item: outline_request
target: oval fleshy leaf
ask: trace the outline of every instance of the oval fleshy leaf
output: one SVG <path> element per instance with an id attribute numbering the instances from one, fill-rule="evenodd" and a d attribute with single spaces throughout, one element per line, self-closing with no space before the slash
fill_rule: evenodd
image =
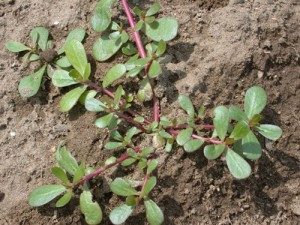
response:
<path id="1" fill-rule="evenodd" d="M 121 178 L 116 178 L 110 185 L 110 187 L 113 193 L 114 193 L 121 196 L 127 196 L 136 195 L 137 193 L 137 191 L 132 187 L 130 183 Z"/>
<path id="2" fill-rule="evenodd" d="M 161 66 L 160 65 L 158 61 L 157 60 L 153 60 L 153 61 L 150 66 L 148 74 L 150 78 L 154 78 L 161 74 L 162 72 Z"/>
<path id="3" fill-rule="evenodd" d="M 72 155 L 67 149 L 65 146 L 63 146 L 58 148 L 55 154 L 56 158 L 56 160 L 61 168 L 62 168 L 66 171 L 71 175 L 74 176 L 74 175 L 78 168 L 78 164 L 76 160 Z"/>
<path id="4" fill-rule="evenodd" d="M 113 39 L 109 39 L 109 37 L 105 36 L 100 38 L 94 43 L 93 48 L 93 55 L 97 61 L 104 61 L 108 59 L 114 55 L 120 48 L 122 46 L 121 35 L 119 35 L 119 38 Z"/>
<path id="5" fill-rule="evenodd" d="M 103 80 L 103 87 L 106 87 L 110 85 L 115 81 L 123 76 L 126 72 L 126 68 L 124 64 L 118 64 L 114 66 L 108 71 Z"/>
<path id="6" fill-rule="evenodd" d="M 179 132 L 176 138 L 176 140 L 178 144 L 178 145 L 182 146 L 191 139 L 191 137 L 193 130 L 192 128 L 189 128 L 185 129 Z"/>
<path id="7" fill-rule="evenodd" d="M 264 89 L 258 86 L 254 86 L 254 87 L 249 88 L 246 92 L 244 103 L 244 109 L 247 116 L 250 120 L 255 114 L 260 114 L 266 105 L 267 101 L 267 95 Z"/>
<path id="8" fill-rule="evenodd" d="M 35 95 L 38 91 L 40 87 L 43 75 L 44 75 L 46 69 L 46 65 L 45 65 L 42 67 L 37 71 L 36 72 L 21 79 L 18 87 L 19 93 L 20 93 L 22 97 L 31 97 Z"/>
<path id="9" fill-rule="evenodd" d="M 57 52 L 60 54 L 61 54 L 65 51 L 65 47 L 69 41 L 74 40 L 78 40 L 76 41 L 82 42 L 84 40 L 86 33 L 85 29 L 81 28 L 76 28 L 70 32 L 67 37 L 65 43 L 62 48 Z"/>
<path id="10" fill-rule="evenodd" d="M 214 109 L 214 116 L 213 123 L 216 130 L 217 134 L 222 141 L 225 139 L 228 130 L 229 122 L 229 110 L 224 106 L 219 106 Z"/>
<path id="11" fill-rule="evenodd" d="M 237 106 L 230 106 L 229 109 L 229 115 L 230 119 L 237 121 L 239 121 L 243 120 L 248 121 L 248 119 L 245 113 Z"/>
<path id="12" fill-rule="evenodd" d="M 56 202 L 55 206 L 58 207 L 62 207 L 69 203 L 73 195 L 73 192 L 70 190 L 69 190 Z"/>
<path id="13" fill-rule="evenodd" d="M 169 41 L 176 37 L 178 29 L 178 23 L 176 19 L 171 17 L 164 17 L 157 20 L 150 24 L 146 23 L 146 28 L 145 26 L 146 34 L 146 35 L 152 39 L 153 40 L 158 42 L 162 40 L 165 41 Z"/>
<path id="14" fill-rule="evenodd" d="M 91 21 L 92 25 L 92 28 L 97 32 L 101 32 L 107 29 L 111 22 L 111 12 L 104 9 L 98 8 L 96 8 L 96 10 L 93 16 Z"/>
<path id="15" fill-rule="evenodd" d="M 67 112 L 73 108 L 78 101 L 81 96 L 85 91 L 87 87 L 85 86 L 80 86 L 76 88 L 75 88 L 64 95 L 60 101 L 60 110 L 63 112 Z"/>
<path id="16" fill-rule="evenodd" d="M 56 70 L 52 76 L 52 82 L 54 86 L 59 87 L 64 87 L 72 85 L 78 83 L 74 78 L 70 76 L 68 71 L 64 70 Z"/>
<path id="17" fill-rule="evenodd" d="M 194 139 L 192 140 L 190 140 L 184 144 L 184 150 L 189 153 L 193 152 L 197 150 L 202 146 L 204 142 L 200 140 Z"/>
<path id="18" fill-rule="evenodd" d="M 70 183 L 68 179 L 67 175 L 63 169 L 59 167 L 53 167 L 51 170 L 52 174 L 62 181 L 64 184 L 68 184 Z"/>
<path id="19" fill-rule="evenodd" d="M 29 205 L 36 207 L 41 206 L 49 202 L 58 196 L 66 191 L 66 188 L 62 185 L 45 185 L 35 189 L 30 193 L 29 198 Z"/>
<path id="20" fill-rule="evenodd" d="M 228 149 L 226 153 L 226 162 L 229 170 L 232 175 L 237 179 L 244 179 L 250 176 L 251 172 L 251 168 L 247 161 L 240 156 L 239 154 L 234 151 L 230 149 Z"/>
<path id="21" fill-rule="evenodd" d="M 247 135 L 250 130 L 250 128 L 247 122 L 243 121 L 239 121 L 234 127 L 234 128 L 230 136 L 230 138 L 234 138 L 232 139 L 237 140 L 244 138 Z"/>
<path id="22" fill-rule="evenodd" d="M 42 27 L 36 27 L 31 30 L 30 35 L 31 36 L 34 43 L 37 43 L 40 48 L 44 51 L 47 49 L 48 40 L 49 36 L 49 32 L 46 28 Z"/>
<path id="23" fill-rule="evenodd" d="M 188 96 L 183 95 L 179 95 L 178 100 L 180 107 L 186 111 L 190 117 L 193 117 L 194 115 L 194 107 L 192 103 L 192 102 Z"/>
<path id="24" fill-rule="evenodd" d="M 208 145 L 204 147 L 204 156 L 209 160 L 214 160 L 218 158 L 224 151 L 226 146 L 223 144 L 219 145 Z"/>
<path id="25" fill-rule="evenodd" d="M 249 131 L 247 135 L 242 139 L 242 149 L 243 155 L 247 158 L 251 160 L 255 160 L 261 157 L 262 151 L 261 146 L 258 140 L 252 131 Z"/>
<path id="26" fill-rule="evenodd" d="M 98 203 L 97 202 L 93 202 L 92 197 L 92 193 L 89 191 L 83 191 L 80 196 L 80 209 L 82 213 L 83 213 L 85 217 L 85 221 L 90 225 L 94 225 L 99 224 L 102 220 L 102 211 Z"/>
<path id="27" fill-rule="evenodd" d="M 69 61 L 72 65 L 80 74 L 84 79 L 84 77 L 85 71 L 88 63 L 84 47 L 80 41 L 74 39 L 69 41 L 68 41 L 66 45 L 65 46 L 65 52 L 67 57 Z"/>
<path id="28" fill-rule="evenodd" d="M 134 207 L 130 206 L 127 205 L 127 204 L 123 204 L 117 207 L 112 210 L 109 216 L 110 220 L 113 224 L 118 225 L 124 223 L 131 214 L 132 214 Z"/>
<path id="29" fill-rule="evenodd" d="M 164 216 L 162 211 L 156 203 L 150 199 L 145 201 L 144 202 L 146 210 L 146 216 L 147 220 L 150 224 L 151 225 L 158 225 L 162 224 L 164 220 Z"/>
<path id="30" fill-rule="evenodd" d="M 257 131 L 258 130 L 260 134 L 269 139 L 275 141 L 281 137 L 282 133 L 282 129 L 279 127 L 274 125 L 266 124 L 261 124 L 261 125 L 257 127 Z"/>
<path id="31" fill-rule="evenodd" d="M 22 52 L 23 51 L 27 51 L 31 50 L 30 48 L 19 42 L 11 41 L 10 41 L 6 43 L 5 46 L 8 50 L 14 53 Z"/>

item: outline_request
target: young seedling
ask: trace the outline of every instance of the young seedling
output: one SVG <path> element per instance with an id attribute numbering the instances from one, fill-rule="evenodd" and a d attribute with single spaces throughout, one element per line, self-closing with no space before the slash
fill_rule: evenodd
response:
<path id="1" fill-rule="evenodd" d="M 32 41 L 31 48 L 19 42 L 14 41 L 10 41 L 5 45 L 8 50 L 14 53 L 23 53 L 23 59 L 24 63 L 36 61 L 40 64 L 39 65 L 35 72 L 21 79 L 18 89 L 21 96 L 26 97 L 31 97 L 36 95 L 41 86 L 44 75 L 47 74 L 50 78 L 52 75 L 53 67 L 58 68 L 69 68 L 71 65 L 64 54 L 64 46 L 57 51 L 53 47 L 53 42 L 49 38 L 49 32 L 46 28 L 42 27 L 36 27 L 31 30 L 30 34 Z M 79 41 L 83 41 L 85 34 L 85 29 L 77 28 L 70 32 L 66 40 L 65 46 L 69 40 L 75 39 Z"/>
<path id="2" fill-rule="evenodd" d="M 247 160 L 257 160 L 262 155 L 262 148 L 256 136 L 260 134 L 267 138 L 275 141 L 283 134 L 279 127 L 268 124 L 262 124 L 263 119 L 261 114 L 267 102 L 267 95 L 261 87 L 255 86 L 248 89 L 245 95 L 243 110 L 238 106 L 217 106 L 213 111 L 213 118 L 208 118 L 202 105 L 196 110 L 190 98 L 185 95 L 179 95 L 178 104 L 185 113 L 185 118 L 174 118 L 166 116 L 161 116 L 159 100 L 156 96 L 154 89 L 156 77 L 162 73 L 160 58 L 166 50 L 166 42 L 175 38 L 177 34 L 178 24 L 175 18 L 157 16 L 161 7 L 158 3 L 154 3 L 148 10 L 144 11 L 136 7 L 133 11 L 139 20 L 136 24 L 126 0 L 120 1 L 127 17 L 131 29 L 125 29 L 121 21 L 113 21 L 112 7 L 116 4 L 116 0 L 100 0 L 97 5 L 92 20 L 92 27 L 97 32 L 103 32 L 93 46 L 93 57 L 99 61 L 105 61 L 120 52 L 129 57 L 126 62 L 113 65 L 103 76 L 102 80 L 96 83 L 91 80 L 91 65 L 88 61 L 82 41 L 85 33 L 76 30 L 70 33 L 64 46 L 58 51 L 59 57 L 54 59 L 55 65 L 55 71 L 50 77 L 54 86 L 61 88 L 69 86 L 69 91 L 61 99 L 59 104 L 61 112 L 68 112 L 78 103 L 83 104 L 88 111 L 99 114 L 94 124 L 101 129 L 108 129 L 110 133 L 109 139 L 106 143 L 104 148 L 112 152 L 112 156 L 102 163 L 101 167 L 94 169 L 82 163 L 78 163 L 65 146 L 58 146 L 56 153 L 57 165 L 52 168 L 52 173 L 60 180 L 60 184 L 45 185 L 37 188 L 30 193 L 29 204 L 34 207 L 41 206 L 61 196 L 56 203 L 56 207 L 62 207 L 69 203 L 72 197 L 79 197 L 80 208 L 88 224 L 99 224 L 102 220 L 102 210 L 98 202 L 93 200 L 93 190 L 98 187 L 91 181 L 107 172 L 111 168 L 117 166 L 136 168 L 143 176 L 138 180 L 133 180 L 128 177 L 115 177 L 110 184 L 110 190 L 124 201 L 111 211 L 109 217 L 113 224 L 123 224 L 139 205 L 144 205 L 147 221 L 152 225 L 162 224 L 164 220 L 163 210 L 153 201 L 151 192 L 157 184 L 157 178 L 154 172 L 158 166 L 159 149 L 164 149 L 168 155 L 176 149 L 181 148 L 188 153 L 204 150 L 204 156 L 210 161 L 224 156 L 230 173 L 237 179 L 245 179 L 251 175 L 251 168 Z M 152 115 L 149 117 L 137 111 L 134 106 L 145 101 L 153 101 Z M 127 80 L 133 79 L 139 82 L 139 90 L 130 93 L 122 84 Z M 152 138 L 152 146 L 140 148 L 140 144 L 143 137 L 147 139 Z M 25 46 L 18 46 L 18 50 L 31 51 Z M 202 121 L 212 121 L 213 124 L 206 124 Z M 53 64 L 49 63 L 45 67 Z"/>

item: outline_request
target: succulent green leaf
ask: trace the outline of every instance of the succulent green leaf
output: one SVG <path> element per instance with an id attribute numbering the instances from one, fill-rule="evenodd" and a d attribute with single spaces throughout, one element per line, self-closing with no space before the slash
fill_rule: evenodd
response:
<path id="1" fill-rule="evenodd" d="M 176 138 L 176 140 L 178 144 L 178 145 L 182 146 L 191 139 L 192 134 L 193 130 L 192 128 L 189 128 L 185 129 L 179 132 Z"/>
<path id="2" fill-rule="evenodd" d="M 157 58 L 158 57 L 159 57 L 165 53 L 166 49 L 167 46 L 165 41 L 162 40 L 158 43 L 156 53 Z"/>
<path id="3" fill-rule="evenodd" d="M 194 115 L 194 107 L 189 97 L 184 95 L 179 95 L 178 100 L 180 107 L 186 111 L 190 117 L 193 117 Z"/>
<path id="4" fill-rule="evenodd" d="M 88 62 L 87 63 L 87 58 L 84 47 L 80 41 L 74 39 L 69 41 L 68 41 L 65 46 L 65 52 L 67 57 L 69 61 L 72 65 L 79 73 L 84 79 L 85 72 Z"/>
<path id="5" fill-rule="evenodd" d="M 71 64 L 66 56 L 64 56 L 62 57 L 55 62 L 56 65 L 62 68 L 67 68 L 71 67 Z"/>
<path id="6" fill-rule="evenodd" d="M 139 31 L 144 27 L 145 23 L 143 20 L 141 20 L 137 22 L 135 26 L 135 31 Z"/>
<path id="7" fill-rule="evenodd" d="M 158 165 L 158 161 L 154 159 L 150 161 L 147 163 L 147 174 L 151 174 L 157 167 Z"/>
<path id="8" fill-rule="evenodd" d="M 108 71 L 103 80 L 103 87 L 106 87 L 110 85 L 115 81 L 123 76 L 126 72 L 126 68 L 124 64 L 118 64 L 114 66 Z"/>
<path id="9" fill-rule="evenodd" d="M 194 139 L 195 140 L 190 140 L 183 145 L 185 146 L 183 146 L 185 151 L 189 153 L 193 152 L 197 150 L 202 146 L 204 142 L 200 140 Z"/>
<path id="10" fill-rule="evenodd" d="M 122 49 L 122 53 L 126 55 L 131 56 L 137 53 L 137 50 L 134 45 L 130 42 L 128 42 Z"/>
<path id="11" fill-rule="evenodd" d="M 105 162 L 105 165 L 109 165 L 115 163 L 117 160 L 117 158 L 113 156 L 109 157 Z"/>
<path id="12" fill-rule="evenodd" d="M 230 172 L 236 179 L 244 179 L 250 176 L 251 172 L 251 168 L 247 161 L 240 156 L 239 154 L 234 151 L 230 149 L 228 149 L 228 151 L 226 153 L 226 162 Z"/>
<path id="13" fill-rule="evenodd" d="M 279 127 L 274 125 L 266 124 L 261 124 L 261 125 L 257 127 L 258 132 L 265 137 L 271 140 L 275 141 L 281 137 L 282 133 L 282 129 Z"/>
<path id="14" fill-rule="evenodd" d="M 209 160 L 213 160 L 218 158 L 224 151 L 226 146 L 223 144 L 219 144 L 221 145 L 208 145 L 204 147 L 204 156 Z"/>
<path id="15" fill-rule="evenodd" d="M 107 144 L 106 142 L 105 148 L 110 150 L 113 149 L 119 148 L 123 146 L 123 143 L 121 142 L 108 142 Z"/>
<path id="16" fill-rule="evenodd" d="M 153 61 L 150 66 L 148 74 L 150 78 L 154 78 L 161 74 L 162 72 L 161 66 L 160 65 L 158 61 L 157 60 L 153 60 Z"/>
<path id="17" fill-rule="evenodd" d="M 136 162 L 138 160 L 135 158 L 129 158 L 125 160 L 124 160 L 121 165 L 125 167 L 129 166 Z"/>
<path id="18" fill-rule="evenodd" d="M 34 43 L 37 43 L 40 48 L 44 51 L 47 49 L 47 45 L 49 36 L 49 32 L 46 28 L 42 27 L 36 27 L 31 30 L 30 35 L 31 36 Z"/>
<path id="19" fill-rule="evenodd" d="M 70 183 L 66 173 L 65 172 L 62 168 L 58 167 L 53 167 L 51 170 L 52 174 L 62 181 L 64 184 L 68 184 Z"/>
<path id="20" fill-rule="evenodd" d="M 130 143 L 133 136 L 139 133 L 141 131 L 135 127 L 130 128 L 128 131 L 127 131 L 125 136 L 124 139 L 126 142 Z"/>
<path id="21" fill-rule="evenodd" d="M 261 146 L 258 140 L 252 131 L 249 131 L 247 135 L 242 139 L 242 149 L 243 155 L 247 158 L 251 160 L 255 160 L 261 157 L 262 151 Z"/>
<path id="22" fill-rule="evenodd" d="M 104 128 L 109 126 L 113 121 L 114 117 L 114 115 L 115 114 L 111 113 L 109 114 L 108 114 L 104 116 L 99 118 L 95 121 L 95 125 L 100 128 Z"/>
<path id="23" fill-rule="evenodd" d="M 173 136 L 169 134 L 169 133 L 164 130 L 160 130 L 162 131 L 159 131 L 159 135 L 164 138 L 168 139 L 173 138 Z"/>
<path id="24" fill-rule="evenodd" d="M 52 82 L 54 86 L 59 87 L 64 87 L 72 85 L 78 83 L 74 78 L 70 76 L 68 71 L 64 70 L 57 69 L 52 76 Z"/>
<path id="25" fill-rule="evenodd" d="M 91 24 L 92 22 L 92 28 L 97 32 L 101 32 L 107 29 L 109 26 L 111 22 L 111 12 L 101 8 L 96 8 L 96 10 L 92 18 Z"/>
<path id="26" fill-rule="evenodd" d="M 94 225 L 99 224 L 102 220 L 102 211 L 98 203 L 97 202 L 93 202 L 92 197 L 92 193 L 89 191 L 83 191 L 80 196 L 80 209 L 82 213 L 83 213 L 85 217 L 85 221 L 90 225 Z"/>
<path id="27" fill-rule="evenodd" d="M 61 54 L 65 51 L 65 47 L 68 43 L 69 42 L 72 40 L 76 40 L 80 42 L 82 42 L 84 40 L 86 33 L 85 29 L 81 28 L 76 28 L 70 32 L 67 37 L 65 43 L 62 48 L 57 52 L 60 54 Z"/>
<path id="28" fill-rule="evenodd" d="M 246 92 L 244 103 L 244 109 L 247 116 L 250 120 L 255 114 L 260 114 L 266 105 L 267 101 L 267 95 L 264 89 L 258 86 L 254 86 L 254 87 L 249 88 Z"/>
<path id="29" fill-rule="evenodd" d="M 144 187 L 144 189 L 142 195 L 143 196 L 148 196 L 149 194 L 156 185 L 157 181 L 156 177 L 154 176 L 153 176 L 149 178 L 146 183 Z"/>
<path id="30" fill-rule="evenodd" d="M 112 210 L 109 216 L 110 220 L 114 225 L 118 225 L 124 223 L 131 214 L 132 214 L 134 207 L 130 206 L 126 204 L 123 204 L 117 207 Z"/>
<path id="31" fill-rule="evenodd" d="M 80 86 L 78 87 L 77 87 L 65 94 L 60 101 L 59 106 L 60 104 L 60 110 L 63 112 L 67 112 L 73 108 L 78 101 L 81 96 L 85 91 L 87 87 L 88 86 Z"/>
<path id="32" fill-rule="evenodd" d="M 234 128 L 230 136 L 230 138 L 233 138 L 234 140 L 238 140 L 243 138 L 249 133 L 250 129 L 250 128 L 247 122 L 243 121 L 239 121 L 234 127 Z"/>
<path id="33" fill-rule="evenodd" d="M 150 24 L 146 24 L 145 31 L 146 29 L 146 35 L 152 39 L 153 40 L 158 42 L 162 40 L 165 41 L 169 41 L 176 37 L 178 29 L 178 23 L 176 19 L 171 17 L 164 17 L 157 20 Z"/>
<path id="34" fill-rule="evenodd" d="M 27 51 L 31 50 L 30 48 L 19 42 L 11 41 L 10 41 L 6 43 L 5 46 L 8 50 L 14 53 L 22 52 L 23 51 Z"/>
<path id="35" fill-rule="evenodd" d="M 75 172 L 73 179 L 73 183 L 75 184 L 81 180 L 81 179 L 85 174 L 85 169 L 83 165 L 80 165 Z"/>
<path id="36" fill-rule="evenodd" d="M 56 202 L 55 206 L 59 208 L 60 207 L 62 207 L 69 203 L 73 195 L 73 192 L 70 190 L 69 190 Z"/>
<path id="37" fill-rule="evenodd" d="M 94 44 L 93 47 L 93 55 L 97 61 L 104 61 L 110 58 L 119 50 L 122 45 L 121 36 L 119 35 L 120 37 L 116 39 L 109 39 L 109 37 L 107 36 L 100 37 Z"/>
<path id="38" fill-rule="evenodd" d="M 141 155 L 144 157 L 148 157 L 150 154 L 154 152 L 154 148 L 152 147 L 145 147 L 147 148 L 143 148 L 142 151 Z"/>
<path id="39" fill-rule="evenodd" d="M 127 196 L 136 195 L 137 193 L 137 191 L 132 187 L 130 183 L 121 178 L 116 178 L 110 185 L 110 187 L 113 193 L 114 193 L 121 196 Z"/>
<path id="40" fill-rule="evenodd" d="M 40 56 L 37 54 L 33 54 L 35 53 L 31 54 L 30 53 L 29 60 L 31 62 L 36 61 L 40 59 Z"/>
<path id="41" fill-rule="evenodd" d="M 76 160 L 66 148 L 67 147 L 63 146 L 58 148 L 56 152 L 56 160 L 60 167 L 64 169 L 66 171 L 71 175 L 74 176 L 74 175 L 78 168 L 78 164 Z"/>
<path id="42" fill-rule="evenodd" d="M 139 90 L 137 94 L 138 100 L 142 102 L 146 101 L 150 101 L 151 100 L 153 96 L 153 92 L 152 91 L 151 86 L 148 79 L 146 78 L 141 81 Z"/>
<path id="43" fill-rule="evenodd" d="M 243 120 L 248 121 L 248 119 L 245 113 L 237 106 L 230 106 L 229 109 L 229 115 L 230 119 L 237 121 L 239 121 Z"/>
<path id="44" fill-rule="evenodd" d="M 173 147 L 174 139 L 173 138 L 171 139 L 167 139 L 166 145 L 165 148 L 166 153 L 167 152 L 171 152 L 171 151 Z"/>
<path id="45" fill-rule="evenodd" d="M 39 69 L 39 70 L 32 74 L 24 77 L 21 79 L 18 88 L 19 92 L 22 97 L 31 97 L 35 95 L 38 91 L 40 87 L 43 75 L 44 75 L 46 68 L 46 64 Z"/>
<path id="46" fill-rule="evenodd" d="M 35 207 L 41 206 L 49 202 L 66 191 L 66 188 L 62 185 L 45 185 L 35 189 L 30 193 L 29 198 L 29 205 Z"/>
<path id="47" fill-rule="evenodd" d="M 214 109 L 214 116 L 213 123 L 216 130 L 217 134 L 222 141 L 225 139 L 228 130 L 229 122 L 229 110 L 224 106 L 219 106 Z"/>
<path id="48" fill-rule="evenodd" d="M 126 204 L 129 206 L 136 206 L 137 204 L 137 196 L 129 196 L 127 197 L 126 198 Z"/>
<path id="49" fill-rule="evenodd" d="M 156 203 L 150 199 L 149 199 L 145 201 L 144 202 L 146 210 L 146 216 L 147 220 L 150 224 L 151 225 L 158 225 L 162 224 L 164 220 L 164 216 L 162 211 Z"/>
<path id="50" fill-rule="evenodd" d="M 157 3 L 155 3 L 152 5 L 151 6 L 147 11 L 146 14 L 146 16 L 152 16 L 156 14 L 160 11 L 161 7 L 159 3 L 155 2 Z"/>

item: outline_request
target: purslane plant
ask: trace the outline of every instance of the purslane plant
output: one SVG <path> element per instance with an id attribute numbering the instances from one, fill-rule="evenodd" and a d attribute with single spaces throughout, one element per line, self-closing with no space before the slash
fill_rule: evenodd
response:
<path id="1" fill-rule="evenodd" d="M 113 224 L 122 224 L 133 212 L 137 205 L 144 204 L 147 221 L 152 225 L 162 224 L 164 220 L 163 212 L 157 204 L 151 198 L 151 193 L 157 182 L 157 178 L 153 173 L 158 165 L 159 149 L 163 149 L 168 153 L 180 146 L 188 153 L 203 150 L 205 157 L 209 160 L 213 160 L 223 156 L 230 172 L 236 179 L 245 179 L 251 175 L 251 168 L 247 161 L 259 159 L 262 153 L 262 148 L 256 136 L 260 134 L 269 139 L 275 141 L 281 136 L 282 132 L 280 128 L 274 125 L 262 124 L 263 119 L 261 114 L 267 102 L 267 95 L 261 87 L 255 86 L 250 88 L 246 91 L 243 110 L 238 106 L 219 106 L 214 109 L 212 119 L 207 115 L 203 106 L 196 110 L 190 98 L 185 95 L 179 95 L 178 104 L 185 114 L 182 118 L 170 118 L 160 112 L 159 100 L 154 92 L 155 78 L 162 73 L 160 58 L 166 50 L 166 42 L 176 38 L 178 27 L 176 19 L 169 17 L 156 18 L 161 6 L 155 2 L 148 10 L 144 11 L 136 7 L 131 11 L 126 0 L 120 0 L 131 29 L 124 29 L 122 21 L 113 21 L 112 7 L 116 4 L 116 0 L 100 0 L 97 5 L 92 20 L 92 27 L 97 32 L 101 32 L 100 36 L 93 46 L 93 57 L 99 61 L 106 61 L 119 52 L 121 52 L 130 58 L 124 63 L 119 63 L 111 67 L 104 75 L 100 83 L 91 80 L 91 65 L 88 61 L 84 47 L 81 42 L 84 37 L 85 32 L 73 31 L 76 35 L 69 35 L 65 44 L 59 52 L 59 58 L 53 58 L 56 65 L 55 70 L 50 76 L 53 85 L 60 88 L 68 87 L 69 91 L 61 98 L 59 105 L 62 112 L 68 112 L 78 103 L 83 104 L 87 111 L 98 113 L 99 117 L 95 122 L 96 127 L 110 130 L 110 136 L 105 145 L 105 149 L 112 151 L 112 155 L 98 168 L 93 168 L 77 161 L 70 153 L 65 146 L 58 146 L 56 153 L 57 165 L 52 168 L 52 174 L 60 180 L 60 184 L 45 185 L 37 188 L 30 193 L 29 204 L 34 207 L 41 206 L 61 196 L 56 202 L 55 207 L 62 207 L 69 203 L 72 197 L 79 196 L 80 208 L 88 224 L 99 224 L 102 219 L 102 210 L 98 203 L 93 197 L 93 189 L 98 188 L 93 181 L 97 177 L 105 173 L 110 169 L 117 166 L 137 168 L 144 176 L 139 180 L 133 180 L 128 177 L 116 177 L 110 184 L 110 190 L 124 202 L 111 211 L 109 218 Z M 146 101 L 153 101 L 152 117 L 148 117 L 137 111 L 135 105 Z M 13 52 L 27 51 L 31 54 L 37 54 L 27 47 L 9 42 L 6 47 Z M 139 89 L 130 93 L 122 84 L 125 80 L 139 81 Z M 152 146 L 140 148 L 141 137 L 152 137 Z M 36 84 L 28 81 L 28 88 L 37 91 Z M 57 64 L 59 60 L 66 62 L 65 66 Z M 135 22 L 132 11 L 139 20 Z M 52 65 L 52 61 L 46 62 L 47 66 Z M 203 121 L 212 121 L 212 124 L 207 124 Z M 25 95 L 20 93 L 27 98 L 32 95 Z M 126 132 L 123 125 L 127 125 Z"/>

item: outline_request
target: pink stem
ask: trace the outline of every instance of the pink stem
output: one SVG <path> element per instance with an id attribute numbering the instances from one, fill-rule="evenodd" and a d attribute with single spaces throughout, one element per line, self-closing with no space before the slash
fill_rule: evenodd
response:
<path id="1" fill-rule="evenodd" d="M 133 33 L 134 39 L 136 43 L 138 50 L 139 53 L 141 58 L 145 58 L 146 57 L 146 53 L 142 43 L 140 35 L 138 31 L 135 31 L 135 21 L 130 10 L 130 8 L 128 4 L 127 0 L 121 0 L 121 1 L 123 5 L 124 10 L 128 19 L 128 21 L 131 27 L 134 32 Z"/>
<path id="2" fill-rule="evenodd" d="M 133 35 L 136 45 L 138 49 L 139 54 L 141 58 L 145 58 L 147 56 L 142 42 L 141 39 L 140 35 L 138 31 L 135 31 L 135 24 L 136 24 L 129 7 L 127 0 L 121 0 L 122 4 L 123 4 L 123 8 L 127 17 L 129 23 L 133 31 Z M 160 118 L 160 112 L 159 101 L 157 97 L 155 95 L 153 86 L 151 83 L 151 86 L 153 94 L 153 117 L 154 121 L 159 122 Z M 145 69 L 146 74 L 148 74 L 148 68 Z M 146 66 L 149 67 L 149 66 L 150 65 Z"/>
<path id="3" fill-rule="evenodd" d="M 116 162 L 109 164 L 103 167 L 97 169 L 93 172 L 87 175 L 81 179 L 78 183 L 74 185 L 74 189 L 75 188 L 81 185 L 100 175 L 107 170 L 117 165 L 118 165 L 130 157 L 129 156 L 125 151 L 116 161 Z M 140 152 L 140 148 L 137 147 L 133 149 L 136 152 Z"/>
<path id="4" fill-rule="evenodd" d="M 224 142 L 213 138 L 209 138 L 198 136 L 199 135 L 192 134 L 192 136 L 194 139 L 198 139 L 203 141 L 204 142 L 210 143 L 213 144 L 225 144 Z M 172 135 L 176 137 L 180 131 L 172 129 L 169 129 L 168 132 Z"/>

